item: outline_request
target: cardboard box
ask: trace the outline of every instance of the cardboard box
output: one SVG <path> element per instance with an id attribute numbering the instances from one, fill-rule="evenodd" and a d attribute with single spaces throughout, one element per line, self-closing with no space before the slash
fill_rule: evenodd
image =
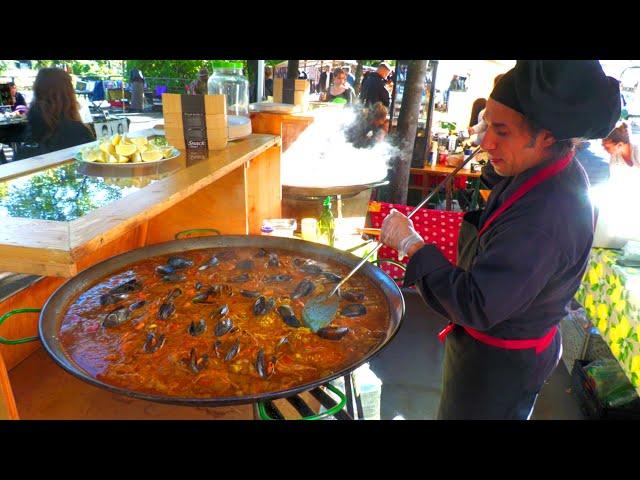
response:
<path id="1" fill-rule="evenodd" d="M 206 121 L 206 126 L 207 130 L 226 129 L 227 127 L 227 114 L 214 114 L 216 115 L 207 114 L 205 115 Z"/>
<path id="2" fill-rule="evenodd" d="M 226 114 L 226 95 L 204 95 L 205 105 L 205 113 L 208 115 Z"/>

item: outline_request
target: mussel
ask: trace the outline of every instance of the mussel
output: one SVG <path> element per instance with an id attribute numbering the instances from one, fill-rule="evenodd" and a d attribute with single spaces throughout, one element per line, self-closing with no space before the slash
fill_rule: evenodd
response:
<path id="1" fill-rule="evenodd" d="M 269 259 L 267 263 L 267 266 L 270 267 L 278 267 L 280 264 L 279 260 L 278 255 L 274 253 L 270 253 L 269 255 Z"/>
<path id="2" fill-rule="evenodd" d="M 216 337 L 221 337 L 228 333 L 233 327 L 233 322 L 229 317 L 225 317 L 218 321 L 215 327 L 214 333 Z"/>
<path id="3" fill-rule="evenodd" d="M 340 276 L 332 272 L 328 271 L 324 271 L 321 273 L 329 282 L 333 283 L 337 283 L 341 281 L 343 277 Z"/>
<path id="4" fill-rule="evenodd" d="M 186 276 L 181 274 L 175 273 L 170 273 L 172 274 L 163 275 L 162 280 L 168 283 L 174 283 L 181 282 L 186 280 Z"/>
<path id="5" fill-rule="evenodd" d="M 322 338 L 329 340 L 339 340 L 345 336 L 350 330 L 348 327 L 322 327 L 315 333 Z"/>
<path id="6" fill-rule="evenodd" d="M 264 349 L 261 347 L 257 355 L 256 360 L 254 365 L 259 376 L 264 379 L 268 378 L 267 371 L 267 367 L 265 362 L 264 353 Z"/>
<path id="7" fill-rule="evenodd" d="M 231 279 L 228 280 L 233 283 L 242 283 L 247 282 L 250 278 L 249 274 L 245 272 L 245 273 L 242 274 L 231 278 Z"/>
<path id="8" fill-rule="evenodd" d="M 340 297 L 348 301 L 353 302 L 358 302 L 363 301 L 365 297 L 364 293 L 355 291 L 347 291 L 339 290 L 338 293 Z"/>
<path id="9" fill-rule="evenodd" d="M 215 319 L 217 319 L 223 317 L 228 314 L 229 310 L 229 308 L 228 304 L 224 304 L 223 306 L 217 307 L 213 309 L 210 315 L 210 318 Z"/>
<path id="10" fill-rule="evenodd" d="M 348 317 L 355 317 L 365 315 L 367 311 L 366 307 L 362 304 L 352 303 L 343 308 L 340 312 L 341 315 Z"/>
<path id="11" fill-rule="evenodd" d="M 257 316 L 266 314 L 274 308 L 275 304 L 275 300 L 271 299 L 267 300 L 264 296 L 260 296 L 254 304 L 253 309 L 253 313 Z"/>
<path id="12" fill-rule="evenodd" d="M 111 293 L 107 293 L 100 296 L 100 305 L 105 306 L 115 304 L 127 298 L 128 298 L 129 294 L 125 293 L 117 293 L 115 294 Z"/>
<path id="13" fill-rule="evenodd" d="M 165 341 L 165 335 L 163 334 L 156 336 L 155 332 L 151 332 L 147 334 L 146 340 L 143 346 L 143 350 L 147 353 L 153 353 L 160 349 L 164 345 Z"/>
<path id="14" fill-rule="evenodd" d="M 102 326 L 108 328 L 116 327 L 126 322 L 130 319 L 131 310 L 128 307 L 122 306 L 113 310 L 106 315 L 102 323 Z"/>
<path id="15" fill-rule="evenodd" d="M 192 336 L 196 337 L 202 334 L 206 331 L 206 323 L 204 319 L 202 319 L 198 322 L 192 321 L 188 328 L 188 333 Z"/>
<path id="16" fill-rule="evenodd" d="M 257 291 L 241 290 L 240 292 L 242 296 L 250 298 L 255 298 L 260 296 L 261 294 L 261 292 Z"/>
<path id="17" fill-rule="evenodd" d="M 214 267 L 219 264 L 219 260 L 214 254 L 210 259 L 199 267 L 198 268 L 199 271 L 201 271 Z"/>
<path id="18" fill-rule="evenodd" d="M 202 357 L 198 358 L 197 353 L 195 348 L 190 349 L 189 367 L 193 373 L 198 373 L 207 367 L 209 358 L 208 354 L 203 354 Z"/>
<path id="19" fill-rule="evenodd" d="M 161 320 L 166 320 L 175 312 L 176 308 L 173 302 L 169 301 L 169 302 L 162 303 L 158 311 L 157 317 Z"/>
<path id="20" fill-rule="evenodd" d="M 291 297 L 293 299 L 301 298 L 310 294 L 315 290 L 315 284 L 311 281 L 307 279 L 304 279 L 297 285 L 292 294 Z"/>
<path id="21" fill-rule="evenodd" d="M 225 356 L 224 361 L 230 361 L 239 353 L 240 349 L 240 341 L 241 340 L 237 339 L 236 340 L 232 345 Z"/>
<path id="22" fill-rule="evenodd" d="M 254 263 L 251 259 L 246 259 L 241 261 L 236 264 L 236 269 L 239 270 L 252 270 L 254 267 Z"/>
<path id="23" fill-rule="evenodd" d="M 267 283 L 279 283 L 286 282 L 292 280 L 293 276 L 286 274 L 279 274 L 277 275 L 265 276 L 263 280 Z"/>
<path id="24" fill-rule="evenodd" d="M 160 275 L 170 275 L 175 273 L 175 268 L 169 265 L 160 265 L 156 267 L 155 271 Z"/>
<path id="25" fill-rule="evenodd" d="M 293 311 L 289 305 L 280 305 L 277 309 L 277 311 L 285 323 L 290 326 L 294 328 L 299 328 L 301 325 L 300 321 L 296 317 Z"/>
<path id="26" fill-rule="evenodd" d="M 188 267 L 193 266 L 194 262 L 191 260 L 185 259 L 180 257 L 172 256 L 168 258 L 167 264 L 175 269 L 183 269 Z"/>

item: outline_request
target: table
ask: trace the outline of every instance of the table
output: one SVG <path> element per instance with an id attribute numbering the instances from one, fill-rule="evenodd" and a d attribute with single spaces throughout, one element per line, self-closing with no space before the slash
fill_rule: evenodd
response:
<path id="1" fill-rule="evenodd" d="M 5 144 L 10 146 L 15 154 L 17 150 L 17 146 L 23 139 L 24 134 L 28 121 L 26 115 L 21 115 L 8 120 L 0 120 L 0 144 Z"/>
<path id="2" fill-rule="evenodd" d="M 624 267 L 616 264 L 616 259 L 622 254 L 619 250 L 592 248 L 589 264 L 575 298 L 584 306 L 590 320 L 597 328 L 634 386 L 640 395 L 640 268 Z"/>
<path id="3" fill-rule="evenodd" d="M 421 168 L 410 168 L 410 174 L 423 175 L 423 181 L 422 185 L 409 185 L 409 188 L 421 190 L 423 198 L 427 194 L 428 190 L 434 188 L 429 185 L 428 178 L 433 177 L 441 177 L 449 174 L 456 168 L 447 166 L 439 165 L 434 166 L 426 165 Z M 456 174 L 455 178 L 464 177 L 466 178 L 477 179 L 478 184 L 474 193 L 474 199 L 472 199 L 472 203 L 477 200 L 477 191 L 479 187 L 479 179 L 481 175 L 480 170 L 472 172 L 471 170 L 463 168 Z M 453 190 L 453 178 L 451 178 L 445 186 L 446 210 L 451 210 Z"/>

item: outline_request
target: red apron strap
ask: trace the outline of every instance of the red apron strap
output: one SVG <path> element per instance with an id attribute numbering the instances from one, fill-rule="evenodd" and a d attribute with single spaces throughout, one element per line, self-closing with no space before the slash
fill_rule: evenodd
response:
<path id="1" fill-rule="evenodd" d="M 495 347 L 510 350 L 535 349 L 536 356 L 544 351 L 551 343 L 557 331 L 557 326 L 553 326 L 546 335 L 537 339 L 530 339 L 510 340 L 502 339 L 490 336 L 470 327 L 463 326 L 464 330 L 472 337 L 482 343 Z M 452 332 L 457 325 L 453 323 L 449 323 L 438 335 L 439 340 L 444 343 L 446 336 Z"/>
<path id="2" fill-rule="evenodd" d="M 573 157 L 573 152 L 570 152 L 569 154 L 550 165 L 544 168 L 538 172 L 532 177 L 523 183 L 487 220 L 478 233 L 479 238 L 497 218 L 507 209 L 532 189 L 539 184 L 562 171 L 570 162 Z"/>

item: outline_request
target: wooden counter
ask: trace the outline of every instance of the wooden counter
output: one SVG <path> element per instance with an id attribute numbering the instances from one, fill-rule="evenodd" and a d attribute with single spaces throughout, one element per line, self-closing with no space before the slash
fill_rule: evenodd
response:
<path id="1" fill-rule="evenodd" d="M 262 218 L 280 217 L 281 188 L 280 183 L 280 136 L 255 134 L 244 139 L 232 142 L 224 150 L 205 153 L 202 159 L 192 162 L 182 150 L 179 168 L 168 176 L 120 199 L 89 212 L 71 221 L 57 221 L 28 218 L 3 217 L 0 232 L 0 270 L 49 276 L 69 277 L 105 258 L 141 246 L 172 240 L 177 231 L 195 228 L 216 228 L 224 234 L 259 234 Z M 84 146 L 78 146 L 30 159 L 0 166 L 0 182 L 29 174 L 67 163 Z M 137 132 L 148 136 L 154 132 Z"/>

